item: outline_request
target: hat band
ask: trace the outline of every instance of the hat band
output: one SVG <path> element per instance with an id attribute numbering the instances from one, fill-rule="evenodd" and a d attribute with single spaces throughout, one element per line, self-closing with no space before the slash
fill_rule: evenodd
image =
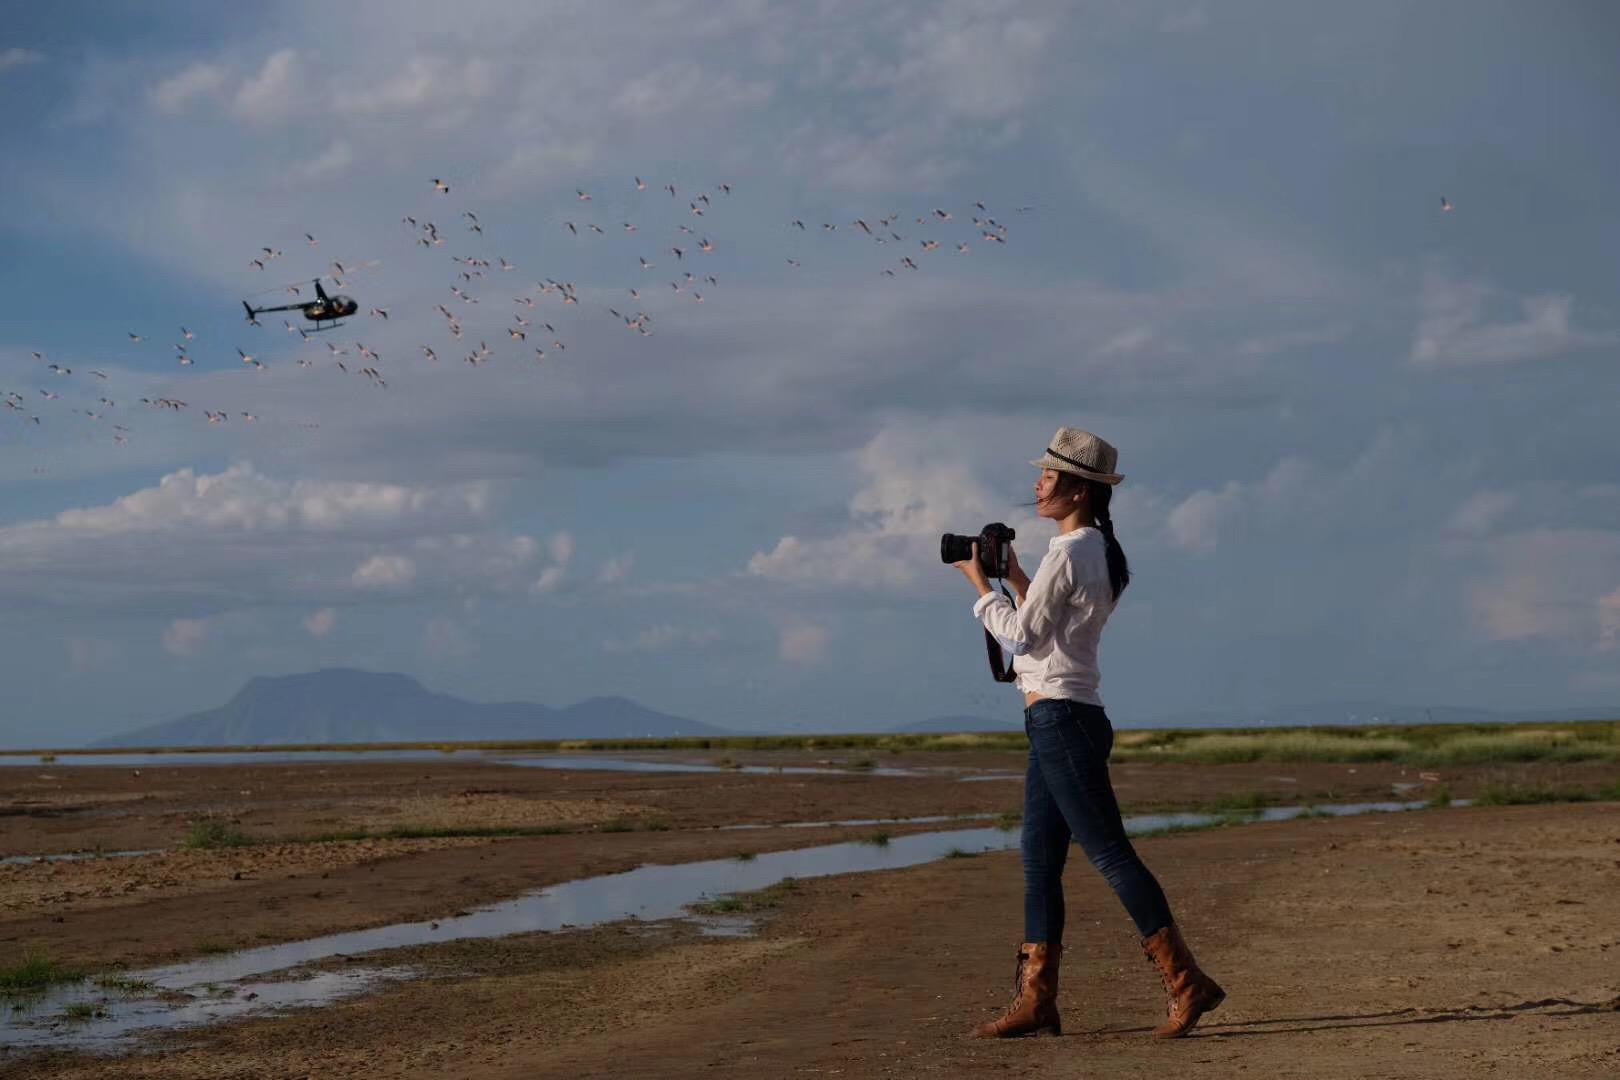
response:
<path id="1" fill-rule="evenodd" d="M 1057 452 L 1049 446 L 1046 450 L 1047 454 L 1062 461 L 1081 469 L 1102 474 L 1108 472 L 1099 466 L 1089 464 L 1079 461 Z"/>

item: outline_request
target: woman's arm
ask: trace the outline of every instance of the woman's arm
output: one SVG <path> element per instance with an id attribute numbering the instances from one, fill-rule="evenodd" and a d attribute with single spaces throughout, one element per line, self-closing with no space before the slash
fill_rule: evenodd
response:
<path id="1" fill-rule="evenodd" d="M 1022 603 L 1016 610 L 1004 595 L 992 591 L 981 596 L 974 606 L 974 615 L 1013 655 L 1024 655 L 1043 644 L 1050 638 L 1061 610 L 1067 606 L 1073 591 L 1072 566 L 1066 551 L 1060 548 L 1048 552 L 1022 594 Z"/>

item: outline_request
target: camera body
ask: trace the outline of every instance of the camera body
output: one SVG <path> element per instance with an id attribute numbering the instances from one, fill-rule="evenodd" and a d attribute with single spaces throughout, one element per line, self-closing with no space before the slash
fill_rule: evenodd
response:
<path id="1" fill-rule="evenodd" d="M 1005 579 L 1008 573 L 1012 541 L 1016 539 L 1016 531 L 1003 523 L 995 522 L 986 525 L 978 536 L 968 536 L 946 533 L 941 536 L 941 558 L 943 563 L 950 564 L 963 561 L 972 557 L 972 545 L 977 542 L 979 564 L 987 577 L 994 579 Z"/>

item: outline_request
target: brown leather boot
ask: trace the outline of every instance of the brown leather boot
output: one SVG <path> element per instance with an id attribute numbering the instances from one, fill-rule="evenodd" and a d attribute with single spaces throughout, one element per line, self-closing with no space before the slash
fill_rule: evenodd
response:
<path id="1" fill-rule="evenodd" d="M 1141 941 L 1147 956 L 1158 968 L 1167 994 L 1167 1022 L 1152 1032 L 1154 1037 L 1169 1038 L 1182 1036 L 1196 1024 L 1203 1013 L 1216 1009 L 1226 997 L 1224 990 L 1200 969 L 1177 926 L 1171 924 Z"/>
<path id="2" fill-rule="evenodd" d="M 1011 1004 L 1001 1017 L 977 1025 L 972 1033 L 977 1037 L 985 1038 L 998 1037 L 1003 1038 L 1030 1035 L 1061 1035 L 1061 1020 L 1056 1004 L 1061 944 L 1026 943 L 1021 946 L 1015 976 L 1015 995 Z"/>

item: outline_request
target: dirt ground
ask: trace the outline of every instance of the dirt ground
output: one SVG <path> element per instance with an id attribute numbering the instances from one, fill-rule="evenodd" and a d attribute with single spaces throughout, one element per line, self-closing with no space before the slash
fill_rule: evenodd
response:
<path id="1" fill-rule="evenodd" d="M 65 1054 L 0 1060 L 0 1077 L 380 1077 L 1157 1075 L 1168 1067 L 1216 1077 L 1620 1077 L 1620 804 L 1464 808 L 1247 826 L 1140 840 L 1200 957 L 1231 994 L 1190 1039 L 1165 1045 L 1144 1037 L 1163 1009 L 1157 981 L 1116 901 L 1081 858 L 1071 860 L 1063 1038 L 980 1043 L 962 1033 L 1007 1002 L 1021 914 L 1017 852 L 986 854 L 870 874 L 802 879 L 748 938 L 707 938 L 685 920 L 454 943 L 365 958 L 418 967 L 426 976 L 335 1006 L 175 1033 L 117 1060 Z M 919 777 L 570 772 L 458 763 L 221 766 L 129 769 L 44 766 L 0 771 L 0 854 L 165 848 L 160 854 L 85 862 L 0 866 L 0 964 L 31 946 L 88 967 L 141 966 L 237 947 L 449 914 L 556 882 L 658 862 L 678 862 L 869 836 L 873 828 L 716 830 L 722 824 L 993 813 L 1017 808 L 1019 781 L 960 782 L 959 775 L 1017 769 L 1013 755 L 921 754 L 880 763 L 959 771 Z M 1574 786 L 1612 781 L 1614 769 L 1577 766 L 1449 770 L 1436 781 L 1390 766 L 1175 766 L 1116 766 L 1116 784 L 1129 810 L 1164 809 L 1260 792 L 1291 802 L 1388 798 L 1396 782 L 1414 799 L 1441 783 L 1458 797 L 1484 781 Z M 563 829 L 554 835 L 283 843 L 210 851 L 176 851 L 192 818 L 220 814 L 254 836 L 290 839 L 333 828 L 502 823 Z"/>

